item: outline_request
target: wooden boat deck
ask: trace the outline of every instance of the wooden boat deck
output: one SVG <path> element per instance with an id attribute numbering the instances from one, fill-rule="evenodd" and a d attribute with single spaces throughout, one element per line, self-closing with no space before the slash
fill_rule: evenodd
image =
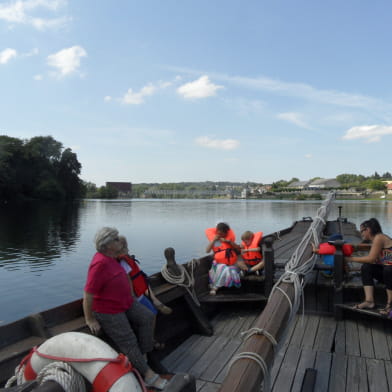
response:
<path id="1" fill-rule="evenodd" d="M 392 390 L 392 326 L 384 320 L 373 319 L 337 320 L 330 316 L 308 314 L 297 316 L 276 356 L 271 372 L 271 390 L 277 392 L 300 392 L 306 368 L 317 369 L 314 391 L 375 391 L 380 392 Z M 172 372 L 185 372 L 194 375 L 197 380 L 197 392 L 217 392 L 227 372 L 228 364 L 235 353 L 239 352 L 242 340 L 240 333 L 249 329 L 255 321 L 258 311 L 244 310 L 236 312 L 228 311 L 219 314 L 212 321 L 214 328 L 214 336 L 193 335 L 163 360 L 163 364 Z"/>

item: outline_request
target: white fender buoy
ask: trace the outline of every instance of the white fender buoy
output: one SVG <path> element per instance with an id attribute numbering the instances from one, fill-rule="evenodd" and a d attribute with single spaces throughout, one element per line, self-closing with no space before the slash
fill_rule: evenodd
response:
<path id="1" fill-rule="evenodd" d="M 54 336 L 39 346 L 38 353 L 55 357 L 78 359 L 82 360 L 87 359 L 99 358 L 114 359 L 118 358 L 118 353 L 106 343 L 94 336 L 88 334 L 77 332 L 68 332 Z M 94 392 L 142 392 L 143 390 L 134 374 L 131 372 L 120 375 L 110 388 L 98 385 L 94 385 Z M 96 378 L 101 372 L 103 368 L 108 365 L 108 361 L 77 362 L 67 361 L 63 359 L 92 384 Z M 25 369 L 24 377 L 26 382 L 32 378 L 27 369 L 30 366 L 32 370 L 36 374 L 48 364 L 59 359 L 51 359 L 40 356 L 37 352 L 34 352 L 31 357 Z"/>

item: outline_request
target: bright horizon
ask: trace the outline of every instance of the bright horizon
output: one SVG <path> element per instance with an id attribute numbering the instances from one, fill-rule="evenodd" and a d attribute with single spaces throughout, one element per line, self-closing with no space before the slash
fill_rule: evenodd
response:
<path id="1" fill-rule="evenodd" d="M 82 165 L 81 178 L 99 186 L 109 182 L 151 183 L 219 181 L 269 183 L 296 177 L 303 181 L 315 177 L 332 178 L 344 173 L 369 175 L 391 171 L 389 156 L 392 137 L 392 55 L 390 51 L 392 3 L 382 0 L 374 3 L 349 0 L 344 2 L 232 1 L 142 1 L 3 0 L 0 5 L 0 134 L 21 138 L 50 135 L 74 151 Z"/>

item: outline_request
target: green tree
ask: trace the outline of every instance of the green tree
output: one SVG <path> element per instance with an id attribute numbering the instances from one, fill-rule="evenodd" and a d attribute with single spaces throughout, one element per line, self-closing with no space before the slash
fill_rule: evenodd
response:
<path id="1" fill-rule="evenodd" d="M 72 151 L 69 147 L 62 152 L 61 157 L 57 165 L 58 167 L 57 176 L 59 183 L 62 187 L 65 193 L 65 197 L 68 199 L 73 199 L 78 197 L 81 195 L 82 185 L 79 175 L 81 170 L 81 164 L 78 162 L 76 154 L 72 152 Z"/>
<path id="2" fill-rule="evenodd" d="M 23 155 L 23 142 L 22 140 L 4 135 L 0 135 L 0 199 L 8 199 L 13 198 L 22 192 L 22 188 L 23 170 L 25 166 L 25 161 Z"/>

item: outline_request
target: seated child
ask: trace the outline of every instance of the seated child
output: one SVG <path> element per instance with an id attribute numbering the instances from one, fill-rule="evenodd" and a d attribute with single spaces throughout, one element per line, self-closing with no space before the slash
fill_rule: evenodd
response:
<path id="1" fill-rule="evenodd" d="M 261 275 L 264 265 L 263 257 L 260 242 L 264 233 L 258 232 L 254 233 L 250 231 L 245 231 L 241 237 L 242 241 L 241 246 L 241 251 L 242 259 L 236 263 L 241 270 L 241 275 L 243 276 L 246 274 L 252 274 Z"/>

